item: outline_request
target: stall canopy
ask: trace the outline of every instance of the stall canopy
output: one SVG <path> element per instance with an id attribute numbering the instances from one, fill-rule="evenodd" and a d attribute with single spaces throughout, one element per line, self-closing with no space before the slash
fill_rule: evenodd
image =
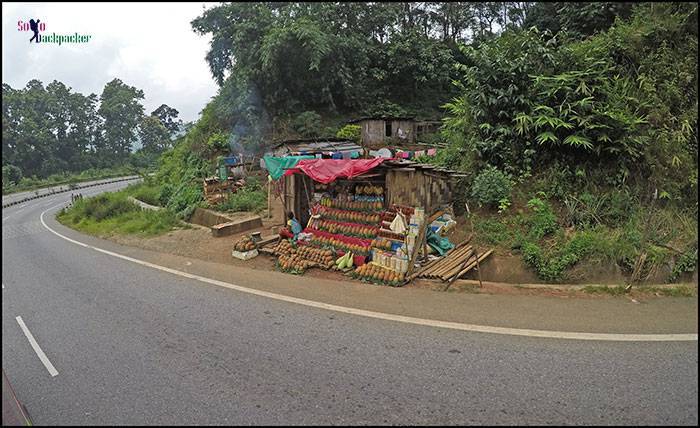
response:
<path id="1" fill-rule="evenodd" d="M 314 159 L 314 156 L 306 155 L 302 156 L 293 156 L 279 157 L 265 156 L 264 159 L 265 164 L 268 171 L 273 180 L 277 180 L 284 175 L 286 169 L 295 167 L 299 161 L 307 159 Z"/>
<path id="2" fill-rule="evenodd" d="M 287 170 L 283 175 L 289 175 L 301 172 L 318 182 L 326 184 L 331 182 L 339 178 L 352 178 L 362 174 L 374 168 L 383 162 L 385 158 L 376 158 L 372 159 L 357 159 L 353 160 L 337 159 L 316 159 L 300 160 L 295 167 Z"/>

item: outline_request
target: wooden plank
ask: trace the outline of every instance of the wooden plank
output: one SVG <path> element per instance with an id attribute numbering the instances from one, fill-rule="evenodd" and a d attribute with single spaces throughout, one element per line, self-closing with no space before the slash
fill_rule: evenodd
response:
<path id="1" fill-rule="evenodd" d="M 279 239 L 279 235 L 271 235 L 271 236 L 264 238 L 263 238 L 258 242 L 255 244 L 259 247 L 263 247 L 271 243 L 277 242 Z"/>
<path id="2" fill-rule="evenodd" d="M 445 214 L 445 211 L 441 210 L 439 210 L 436 212 L 428 218 L 427 225 L 428 226 L 438 218 L 444 214 Z"/>
<path id="3" fill-rule="evenodd" d="M 456 260 L 460 260 L 465 253 L 468 252 L 471 247 L 463 247 L 447 255 L 440 260 L 442 261 L 439 265 L 435 266 L 434 272 L 445 269 L 450 265 L 454 264 Z"/>

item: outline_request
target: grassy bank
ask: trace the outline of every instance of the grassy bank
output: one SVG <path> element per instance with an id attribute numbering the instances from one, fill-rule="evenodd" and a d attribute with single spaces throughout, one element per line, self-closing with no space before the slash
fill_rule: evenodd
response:
<path id="1" fill-rule="evenodd" d="M 143 210 L 127 198 L 144 191 L 142 186 L 135 185 L 117 192 L 103 194 L 75 202 L 71 207 L 61 210 L 57 216 L 58 221 L 65 225 L 86 233 L 102 237 L 107 237 L 113 235 L 130 235 L 151 236 L 160 235 L 178 227 L 187 226 L 177 219 L 174 213 L 166 209 L 158 211 Z"/>
<path id="2" fill-rule="evenodd" d="M 581 278 L 585 280 L 587 271 L 597 266 L 616 266 L 630 282 L 638 283 L 648 280 L 660 282 L 676 282 L 686 280 L 697 268 L 697 214 L 694 209 L 681 207 L 666 201 L 643 203 L 635 198 L 632 193 L 615 190 L 592 192 L 568 192 L 558 197 L 552 196 L 551 189 L 544 190 L 534 181 L 516 185 L 506 206 L 474 209 L 473 216 L 477 242 L 485 246 L 496 247 L 501 253 L 518 255 L 545 282 L 570 282 Z"/>

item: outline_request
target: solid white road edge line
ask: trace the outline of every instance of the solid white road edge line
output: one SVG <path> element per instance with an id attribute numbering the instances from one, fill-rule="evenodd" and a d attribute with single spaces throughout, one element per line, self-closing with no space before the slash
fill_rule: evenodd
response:
<path id="1" fill-rule="evenodd" d="M 187 278 L 255 295 L 297 304 L 349 314 L 385 320 L 435 327 L 475 332 L 558 339 L 611 341 L 641 341 L 645 342 L 668 341 L 698 341 L 698 334 L 615 334 L 552 331 L 486 326 L 411 317 L 340 306 L 277 294 L 245 287 L 197 275 L 158 265 L 106 250 L 69 238 L 50 228 L 44 221 L 44 213 L 60 205 L 58 204 L 42 212 L 40 216 L 41 222 L 46 229 L 63 239 L 83 247 L 138 264 Z"/>
<path id="2" fill-rule="evenodd" d="M 47 369 L 50 375 L 54 378 L 58 373 L 58 372 L 40 347 L 27 327 L 20 316 L 17 316 L 16 319 L 22 330 L 29 341 L 36 354 Z"/>

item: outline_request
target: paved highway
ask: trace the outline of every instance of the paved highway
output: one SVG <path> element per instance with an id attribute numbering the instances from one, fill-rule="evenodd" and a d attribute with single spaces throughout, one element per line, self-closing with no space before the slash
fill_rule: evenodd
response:
<path id="1" fill-rule="evenodd" d="M 698 425 L 698 342 L 607 342 L 545 339 L 466 332 L 366 318 L 274 300 L 211 285 L 141 266 L 67 242 L 47 230 L 40 221 L 40 214 L 49 209 L 44 221 L 60 233 L 67 230 L 53 220 L 54 206 L 69 199 L 71 194 L 62 194 L 11 207 L 2 211 L 2 364 L 18 396 L 37 425 L 79 424 L 482 424 L 660 424 Z M 84 190 L 84 195 L 123 187 L 124 182 Z"/>
<path id="2" fill-rule="evenodd" d="M 12 202 L 22 200 L 28 197 L 38 195 L 45 195 L 57 192 L 58 191 L 69 189 L 70 185 L 66 184 L 62 185 L 44 188 L 31 191 L 20 192 L 2 196 L 2 201 L 3 205 Z M 109 179 L 104 179 L 84 182 L 76 183 L 75 186 L 85 186 L 102 182 L 106 182 L 115 179 L 111 178 Z M 84 190 L 77 189 L 73 192 L 84 192 Z M 139 176 L 130 176 L 134 178 Z"/>

